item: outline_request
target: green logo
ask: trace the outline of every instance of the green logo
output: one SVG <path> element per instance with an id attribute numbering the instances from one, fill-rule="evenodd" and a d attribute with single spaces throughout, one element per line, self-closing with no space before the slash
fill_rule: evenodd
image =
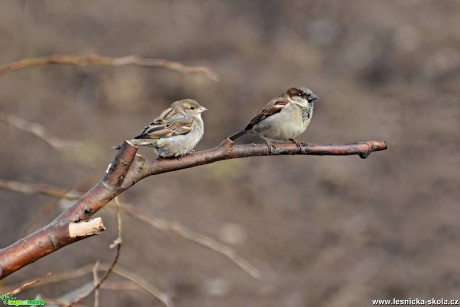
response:
<path id="1" fill-rule="evenodd" d="M 11 306 L 36 306 L 45 305 L 45 301 L 43 300 L 20 300 L 16 299 L 13 295 L 5 294 L 4 294 L 0 296 L 0 300 L 2 301 L 4 305 Z"/>

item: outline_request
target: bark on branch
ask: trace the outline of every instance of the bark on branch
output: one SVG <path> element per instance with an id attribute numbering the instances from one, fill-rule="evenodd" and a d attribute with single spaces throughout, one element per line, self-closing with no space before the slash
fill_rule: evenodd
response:
<path id="1" fill-rule="evenodd" d="M 0 279 L 4 278 L 15 271 L 65 246 L 98 233 L 92 232 L 77 236 L 70 236 L 68 227 L 74 227 L 76 223 L 81 223 L 87 221 L 100 209 L 118 195 L 144 178 L 149 176 L 212 163 L 223 160 L 256 156 L 293 155 L 358 155 L 363 159 L 373 152 L 387 149 L 386 143 L 381 141 L 372 141 L 349 144 L 328 145 L 314 144 L 302 144 L 300 148 L 295 144 L 288 143 L 284 144 L 277 144 L 275 148 L 270 148 L 265 144 L 257 144 L 235 145 L 230 140 L 226 139 L 217 147 L 207 150 L 188 154 L 180 159 L 158 159 L 149 160 L 137 155 L 137 148 L 130 145 L 126 142 L 123 143 L 101 182 L 96 185 L 84 195 L 79 198 L 73 206 L 65 211 L 49 224 L 8 247 L 0 250 Z"/>

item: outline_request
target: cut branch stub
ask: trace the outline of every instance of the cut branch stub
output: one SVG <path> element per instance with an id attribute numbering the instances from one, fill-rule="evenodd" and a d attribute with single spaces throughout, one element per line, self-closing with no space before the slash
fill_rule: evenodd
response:
<path id="1" fill-rule="evenodd" d="M 70 236 L 69 230 L 72 223 L 53 223 L 52 223 L 22 239 L 16 242 L 12 245 L 4 249 L 0 249 L 0 280 L 13 272 L 67 245 L 99 233 L 105 230 L 105 228 L 101 227 L 98 232 L 93 231 L 85 234 L 80 232 L 78 236 Z"/>

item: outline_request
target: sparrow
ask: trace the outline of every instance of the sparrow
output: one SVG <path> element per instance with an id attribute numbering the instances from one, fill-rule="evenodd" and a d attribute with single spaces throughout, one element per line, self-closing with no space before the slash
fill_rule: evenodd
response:
<path id="1" fill-rule="evenodd" d="M 309 89 L 304 87 L 291 87 L 284 92 L 278 97 L 271 100 L 249 123 L 244 129 L 227 138 L 233 141 L 247 133 L 256 134 L 263 138 L 266 142 L 270 149 L 274 146 L 272 142 L 285 142 L 289 140 L 294 143 L 300 148 L 300 144 L 295 138 L 304 132 L 308 126 L 313 115 L 314 101 L 319 98 Z"/>
<path id="2" fill-rule="evenodd" d="M 201 139 L 204 133 L 204 124 L 200 114 L 207 110 L 196 101 L 191 99 L 183 99 L 172 103 L 170 107 L 165 110 L 149 124 L 144 128 L 140 134 L 127 142 L 135 146 L 148 146 L 153 148 L 160 158 L 177 157 L 183 156 L 193 150 L 193 149 Z"/>

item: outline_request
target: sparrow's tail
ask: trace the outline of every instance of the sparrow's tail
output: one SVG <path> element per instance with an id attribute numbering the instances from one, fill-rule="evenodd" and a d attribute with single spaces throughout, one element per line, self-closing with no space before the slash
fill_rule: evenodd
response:
<path id="1" fill-rule="evenodd" d="M 248 132 L 248 130 L 242 130 L 228 137 L 228 140 L 229 138 L 232 142 L 233 141 L 240 137 Z"/>

